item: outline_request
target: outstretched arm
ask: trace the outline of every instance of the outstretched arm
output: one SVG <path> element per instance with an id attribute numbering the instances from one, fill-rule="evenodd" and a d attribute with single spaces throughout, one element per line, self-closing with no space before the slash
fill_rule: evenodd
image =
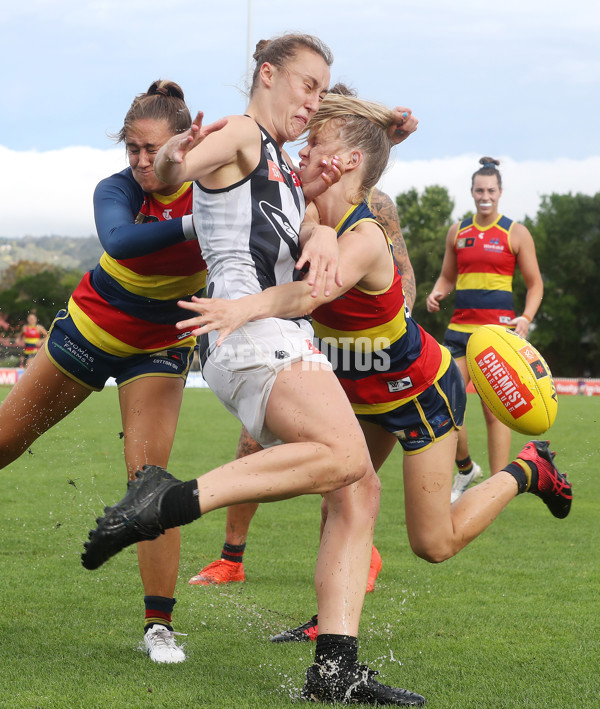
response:
<path id="1" fill-rule="evenodd" d="M 230 129 L 224 130 L 230 121 L 226 118 L 222 118 L 207 126 L 202 125 L 204 114 L 199 111 L 189 130 L 179 135 L 174 136 L 158 151 L 154 164 L 154 169 L 157 176 L 167 184 L 176 184 L 191 180 L 199 179 L 219 168 L 235 161 L 240 143 L 236 138 L 238 131 Z M 212 140 L 205 143 L 202 150 L 198 149 L 211 134 L 215 134 Z"/>
<path id="2" fill-rule="evenodd" d="M 312 287 L 305 281 L 298 281 L 271 287 L 259 293 L 233 300 L 193 298 L 193 302 L 179 301 L 178 305 L 182 308 L 197 313 L 196 317 L 179 322 L 176 327 L 185 330 L 192 330 L 192 334 L 199 336 L 214 330 L 219 331 L 218 346 L 229 334 L 248 322 L 268 317 L 291 318 L 309 314 L 319 306 L 338 297 L 373 271 L 382 260 L 382 251 L 389 267 L 389 252 L 383 241 L 380 228 L 371 223 L 356 229 L 340 237 L 340 257 L 347 277 L 345 286 L 334 285 L 329 296 L 320 293 L 315 298 L 312 294 Z"/>

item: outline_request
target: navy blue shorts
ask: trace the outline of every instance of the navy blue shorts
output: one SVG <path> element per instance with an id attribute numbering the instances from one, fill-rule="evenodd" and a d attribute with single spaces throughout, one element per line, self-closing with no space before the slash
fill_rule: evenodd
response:
<path id="1" fill-rule="evenodd" d="M 146 353 L 122 357 L 108 354 L 87 341 L 77 328 L 67 310 L 63 309 L 58 314 L 52 325 L 46 343 L 46 350 L 50 359 L 63 373 L 86 387 L 95 391 L 102 390 L 107 380 L 113 377 L 119 387 L 137 378 L 148 376 L 169 376 L 186 379 L 192 361 L 194 346 L 176 347 L 150 354 Z"/>
<path id="2" fill-rule="evenodd" d="M 451 360 L 448 370 L 439 380 L 415 398 L 391 411 L 380 414 L 358 414 L 357 418 L 380 426 L 397 437 L 406 454 L 413 454 L 421 452 L 463 425 L 466 402 L 466 395 L 463 377 L 455 362 Z"/>
<path id="3" fill-rule="evenodd" d="M 472 333 L 468 332 L 459 332 L 448 328 L 445 333 L 443 343 L 449 350 L 454 359 L 462 358 L 466 356 L 466 349 L 468 341 Z"/>

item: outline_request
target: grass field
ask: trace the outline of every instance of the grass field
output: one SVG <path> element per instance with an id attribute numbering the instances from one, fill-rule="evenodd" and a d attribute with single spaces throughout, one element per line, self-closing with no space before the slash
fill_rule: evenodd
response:
<path id="1" fill-rule="evenodd" d="M 184 528 L 175 620 L 176 630 L 186 633 L 187 663 L 168 666 L 153 664 L 138 648 L 142 639 L 143 595 L 134 551 L 128 549 L 96 572 L 85 571 L 80 564 L 81 546 L 103 505 L 121 498 L 125 479 L 116 391 L 108 389 L 90 399 L 3 472 L 1 575 L 0 707 L 13 709 L 228 708 L 284 708 L 297 701 L 305 669 L 312 661 L 314 644 L 271 645 L 267 639 L 273 632 L 305 621 L 315 610 L 312 572 L 318 544 L 319 499 L 311 497 L 262 506 L 254 522 L 245 557 L 247 582 L 230 587 L 191 587 L 186 582 L 203 564 L 218 557 L 223 540 L 224 510 Z M 375 540 L 385 562 L 375 592 L 366 598 L 361 628 L 360 658 L 381 671 L 383 681 L 425 694 L 429 709 L 470 709 L 600 707 L 600 509 L 599 440 L 600 398 L 561 397 L 557 422 L 548 435 L 559 454 L 558 463 L 574 484 L 574 506 L 568 520 L 554 520 L 539 499 L 527 494 L 516 499 L 484 534 L 454 558 L 440 565 L 430 565 L 412 555 L 405 535 L 400 448 L 391 457 L 382 471 L 383 493 Z M 239 427 L 208 390 L 188 390 L 169 470 L 186 480 L 233 457 Z M 475 396 L 470 394 L 467 414 L 473 458 L 486 465 L 483 419 Z M 515 435 L 512 442 L 516 454 L 526 438 Z"/>

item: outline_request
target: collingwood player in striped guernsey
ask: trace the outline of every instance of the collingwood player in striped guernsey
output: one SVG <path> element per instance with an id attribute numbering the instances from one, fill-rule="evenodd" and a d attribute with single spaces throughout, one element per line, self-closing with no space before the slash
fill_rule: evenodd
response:
<path id="1" fill-rule="evenodd" d="M 337 154 L 344 170 L 340 180 L 310 204 L 311 216 L 334 229 L 338 237 L 344 285 L 334 284 L 331 295 L 312 296 L 310 284 L 292 281 L 233 301 L 196 299 L 182 306 L 201 315 L 179 324 L 185 329 L 196 325 L 195 334 L 217 333 L 224 347 L 232 333 L 261 318 L 298 316 L 311 311 L 318 344 L 328 353 L 339 380 L 363 429 L 375 470 L 380 468 L 398 441 L 404 450 L 403 476 L 404 480 L 406 525 L 411 547 L 417 555 L 431 562 L 440 562 L 453 556 L 479 535 L 518 494 L 527 491 L 541 497 L 555 517 L 567 516 L 571 502 L 571 487 L 553 464 L 547 441 L 531 441 L 502 472 L 469 491 L 455 504 L 451 504 L 450 495 L 458 429 L 462 423 L 466 397 L 462 377 L 448 350 L 437 342 L 414 321 L 405 308 L 402 280 L 383 227 L 376 221 L 364 200 L 386 166 L 391 148 L 387 130 L 394 119 L 391 110 L 350 96 L 328 94 L 317 113 L 309 123 L 308 145 L 300 150 L 300 175 L 306 188 L 319 180 L 323 163 Z M 311 639 L 305 630 L 318 625 L 317 643 L 321 633 L 321 614 L 303 626 L 282 632 L 277 641 Z"/>
<path id="2" fill-rule="evenodd" d="M 320 623 L 314 664 L 308 670 L 303 696 L 310 700 L 422 706 L 422 696 L 377 682 L 372 672 L 358 662 L 358 629 L 366 586 L 380 487 L 355 415 L 325 356 L 313 345 L 311 324 L 302 318 L 273 317 L 246 323 L 217 344 L 217 333 L 209 333 L 201 344 L 204 377 L 223 403 L 240 418 L 252 436 L 266 449 L 208 472 L 194 480 L 182 484 L 159 467 L 146 468 L 121 502 L 109 509 L 92 532 L 82 560 L 85 567 L 94 569 L 126 545 L 198 518 L 201 513 L 238 503 L 275 501 L 307 493 L 322 494 L 328 502 L 329 514 L 318 554 L 315 576 Z M 205 137 L 200 113 L 191 132 L 168 143 L 156 157 L 156 172 L 165 183 L 194 180 L 194 220 L 208 269 L 208 294 L 218 300 L 257 295 L 281 284 L 301 283 L 313 293 L 329 292 L 340 275 L 336 268 L 338 248 L 335 231 L 315 223 L 302 225 L 306 201 L 328 186 L 321 176 L 305 194 L 283 146 L 303 133 L 328 90 L 332 57 L 328 48 L 312 36 L 288 34 L 256 45 L 256 63 L 246 116 L 231 116 L 206 128 L 218 130 Z M 304 263 L 311 264 L 305 281 L 297 281 Z"/>

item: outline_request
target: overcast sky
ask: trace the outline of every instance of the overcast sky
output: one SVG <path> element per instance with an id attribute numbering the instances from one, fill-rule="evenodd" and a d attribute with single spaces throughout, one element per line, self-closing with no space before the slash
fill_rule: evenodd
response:
<path id="1" fill-rule="evenodd" d="M 598 125 L 600 110 L 600 3 L 587 0 L 505 0 L 491 4 L 465 0 L 369 0 L 305 0 L 298 4 L 273 0 L 221 0 L 217 3 L 185 0 L 32 0 L 3 7 L 0 20 L 0 236 L 62 234 L 93 235 L 92 192 L 99 179 L 126 166 L 125 153 L 107 135 L 118 131 L 132 99 L 157 78 L 170 78 L 181 84 L 192 112 L 202 108 L 208 121 L 244 110 L 249 35 L 252 43 L 290 29 L 316 34 L 329 44 L 335 56 L 331 79 L 352 84 L 363 97 L 394 105 L 410 106 L 420 120 L 418 132 L 393 152 L 393 160 L 380 185 L 393 196 L 409 188 L 437 184 L 446 186 L 456 204 L 455 217 L 470 209 L 469 180 L 482 154 L 500 158 L 505 187 L 500 209 L 514 219 L 535 215 L 541 195 L 553 192 L 600 192 L 600 141 Z"/>

